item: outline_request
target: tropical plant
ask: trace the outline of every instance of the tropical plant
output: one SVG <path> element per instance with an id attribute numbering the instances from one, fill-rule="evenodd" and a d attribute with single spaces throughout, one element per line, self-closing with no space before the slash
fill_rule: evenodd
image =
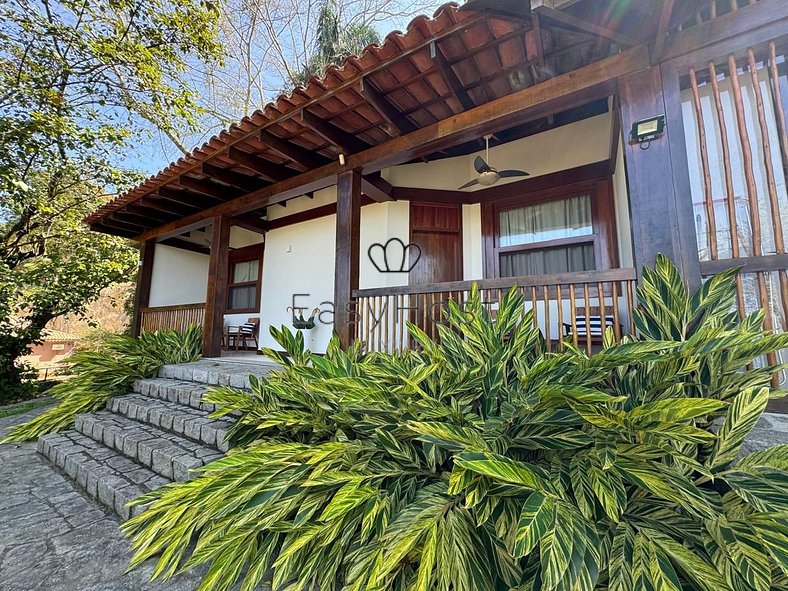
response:
<path id="1" fill-rule="evenodd" d="M 522 296 L 513 288 L 501 301 L 493 323 L 475 289 L 464 307 L 449 301 L 446 325 L 439 325 L 439 343 L 412 325 L 409 332 L 420 349 L 399 355 L 362 354 L 358 345 L 344 352 L 334 340 L 323 357 L 305 350 L 302 334 L 271 330 L 286 355 L 267 350 L 284 368 L 252 384 L 252 393 L 217 387 L 206 399 L 221 406 L 217 414 L 241 413 L 231 436 L 239 445 L 224 458 L 207 465 L 195 480 L 169 485 L 135 500 L 147 509 L 121 526 L 133 541 L 132 567 L 158 555 L 154 577 L 167 577 L 200 564 L 211 564 L 199 590 L 255 589 L 267 578 L 273 589 L 466 591 L 609 590 L 763 591 L 788 588 L 788 444 L 737 459 L 743 442 L 775 392 L 768 388 L 773 369 L 753 362 L 769 351 L 787 346 L 788 336 L 764 333 L 762 311 L 740 320 L 730 312 L 735 287 L 733 270 L 712 278 L 690 297 L 673 265 L 661 256 L 654 270 L 646 270 L 633 319 L 641 334 L 616 345 L 609 333 L 602 351 L 590 358 L 567 342 L 559 352 L 549 353 Z"/>
<path id="2" fill-rule="evenodd" d="M 131 383 L 136 379 L 153 377 L 162 365 L 194 361 L 200 357 L 202 340 L 200 325 L 191 325 L 183 334 L 167 329 L 143 334 L 136 338 L 125 336 L 112 336 L 93 350 L 78 351 L 70 359 L 72 378 L 51 388 L 47 393 L 61 401 L 57 405 L 32 420 L 14 427 L 0 443 L 30 440 L 45 434 L 67 429 L 73 425 L 77 414 L 91 412 L 102 408 L 110 397 L 126 393 Z"/>

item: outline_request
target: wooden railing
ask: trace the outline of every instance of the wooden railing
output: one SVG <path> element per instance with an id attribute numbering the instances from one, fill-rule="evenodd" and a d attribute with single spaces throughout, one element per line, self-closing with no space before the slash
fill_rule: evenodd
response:
<path id="1" fill-rule="evenodd" d="M 142 332 L 153 332 L 162 328 L 167 328 L 182 332 L 189 326 L 193 324 L 203 325 L 205 309 L 205 303 L 200 303 L 196 304 L 190 304 L 144 308 L 140 309 L 141 320 L 140 324 Z"/>
<path id="2" fill-rule="evenodd" d="M 595 330 L 594 320 L 608 318 L 607 325 L 612 327 L 616 340 L 632 331 L 631 319 L 637 275 L 635 269 L 626 268 L 605 271 L 492 279 L 358 290 L 354 291 L 355 338 L 363 342 L 367 351 L 398 351 L 410 348 L 412 344 L 405 323 L 412 322 L 433 338 L 438 338 L 438 325 L 444 322 L 444 313 L 449 300 L 464 303 L 474 282 L 479 288 L 483 303 L 493 318 L 504 294 L 514 285 L 526 298 L 526 310 L 534 310 L 534 323 L 541 331 L 550 349 L 562 347 L 565 340 L 571 340 L 575 345 L 585 347 L 590 355 L 595 345 L 601 344 L 601 331 Z"/>

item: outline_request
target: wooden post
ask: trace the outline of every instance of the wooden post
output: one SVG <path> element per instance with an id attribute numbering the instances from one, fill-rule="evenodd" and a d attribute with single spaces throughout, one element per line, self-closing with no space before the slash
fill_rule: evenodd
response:
<path id="1" fill-rule="evenodd" d="M 205 315 L 203 335 L 203 357 L 219 357 L 221 353 L 221 344 L 224 327 L 224 316 L 227 304 L 227 296 L 229 264 L 229 242 L 231 223 L 231 219 L 227 216 L 220 215 L 213 218 Z"/>
<path id="2" fill-rule="evenodd" d="M 343 347 L 350 346 L 354 333 L 352 322 L 354 316 L 351 309 L 353 290 L 358 289 L 359 281 L 360 214 L 361 194 L 361 171 L 357 169 L 338 173 L 337 198 L 335 278 L 334 285 L 334 304 L 335 308 L 334 327 Z"/>
<path id="3" fill-rule="evenodd" d="M 140 258 L 134 298 L 134 305 L 132 323 L 132 332 L 135 337 L 141 334 L 142 320 L 141 309 L 149 306 L 151 282 L 155 248 L 156 243 L 155 238 L 141 243 L 140 248 Z"/>
<path id="4" fill-rule="evenodd" d="M 666 255 L 675 263 L 691 290 L 700 285 L 701 279 L 682 117 L 678 76 L 668 75 L 668 79 L 663 79 L 664 72 L 657 66 L 619 79 L 621 125 L 624 136 L 624 152 L 628 184 L 635 262 L 639 275 L 644 265 L 653 265 L 658 253 Z M 630 139 L 630 131 L 634 122 L 662 114 L 666 116 L 666 133 L 647 144 L 633 143 Z"/>

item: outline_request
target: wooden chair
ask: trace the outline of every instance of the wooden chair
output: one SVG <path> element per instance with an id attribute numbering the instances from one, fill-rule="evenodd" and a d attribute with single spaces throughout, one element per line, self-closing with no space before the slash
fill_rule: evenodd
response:
<path id="1" fill-rule="evenodd" d="M 223 341 L 223 347 L 227 350 L 231 349 L 238 351 L 240 347 L 247 350 L 249 342 L 253 342 L 255 350 L 259 349 L 258 335 L 260 320 L 259 318 L 249 318 L 247 322 L 237 326 L 226 326 Z"/>
<path id="2" fill-rule="evenodd" d="M 613 314 L 605 314 L 604 323 L 599 307 L 588 307 L 588 319 L 586 319 L 586 308 L 575 308 L 574 324 L 563 322 L 563 337 L 573 339 L 576 337 L 578 344 L 590 342 L 598 345 L 602 345 L 605 330 L 609 327 L 615 327 L 615 318 Z M 621 323 L 618 324 L 619 333 L 623 333 Z"/>

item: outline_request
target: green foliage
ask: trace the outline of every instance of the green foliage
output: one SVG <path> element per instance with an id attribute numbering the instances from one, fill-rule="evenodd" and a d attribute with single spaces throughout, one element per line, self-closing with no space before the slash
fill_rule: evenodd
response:
<path id="1" fill-rule="evenodd" d="M 314 52 L 308 63 L 293 77 L 292 82 L 294 86 L 306 86 L 312 76 L 321 76 L 327 67 L 340 64 L 344 59 L 352 55 L 359 55 L 365 47 L 371 44 L 380 42 L 379 34 L 369 25 L 356 23 L 344 24 L 340 22 L 339 9 L 336 0 L 323 0 L 320 6 L 317 22 L 317 32 L 314 43 Z"/>
<path id="2" fill-rule="evenodd" d="M 194 361 L 200 357 L 202 341 L 199 325 L 192 325 L 182 335 L 172 330 L 163 329 L 153 333 L 143 333 L 140 337 L 112 336 L 94 350 L 79 351 L 69 359 L 74 377 L 51 388 L 47 393 L 61 401 L 58 405 L 28 422 L 14 427 L 0 443 L 30 440 L 45 434 L 59 431 L 72 426 L 77 414 L 90 412 L 101 409 L 110 397 L 126 393 L 134 379 L 153 377 L 161 365 Z"/>
<path id="3" fill-rule="evenodd" d="M 148 509 L 122 526 L 133 542 L 132 567 L 158 555 L 155 577 L 167 577 L 200 564 L 211 564 L 200 589 L 254 589 L 266 579 L 274 589 L 494 591 L 511 588 L 520 591 L 606 589 L 612 591 L 659 590 L 760 591 L 788 589 L 788 445 L 734 460 L 769 395 L 770 368 L 750 364 L 753 359 L 788 344 L 788 336 L 763 333 L 760 312 L 740 322 L 730 311 L 733 273 L 716 276 L 694 295 L 687 294 L 671 263 L 662 257 L 645 275 L 635 319 L 642 336 L 607 346 L 592 358 L 572 346 L 549 354 L 522 296 L 512 289 L 502 301 L 493 323 L 475 290 L 464 307 L 451 303 L 437 343 L 413 325 L 409 328 L 420 349 L 399 355 L 360 354 L 358 347 L 343 352 L 334 340 L 323 357 L 309 353 L 300 334 L 271 330 L 286 355 L 268 351 L 284 368 L 253 384 L 252 395 L 229 388 L 215 388 L 205 399 L 221 406 L 218 414 L 241 413 L 231 436 L 240 444 L 190 482 L 174 483 L 136 500 Z"/>
<path id="4" fill-rule="evenodd" d="M 105 203 L 108 197 L 141 179 L 139 175 L 116 164 L 135 152 L 152 127 L 174 137 L 176 129 L 192 125 L 198 114 L 190 89 L 178 79 L 190 58 L 213 59 L 219 50 L 215 38 L 217 7 L 197 0 L 152 0 L 145 2 L 98 0 L 77 3 L 69 0 L 6 0 L 0 4 L 0 368 L 0 401 L 25 384 L 16 359 L 26 354 L 30 344 L 38 342 L 46 323 L 63 314 L 79 315 L 106 285 L 132 278 L 138 257 L 123 239 L 91 233 L 81 219 Z"/>

